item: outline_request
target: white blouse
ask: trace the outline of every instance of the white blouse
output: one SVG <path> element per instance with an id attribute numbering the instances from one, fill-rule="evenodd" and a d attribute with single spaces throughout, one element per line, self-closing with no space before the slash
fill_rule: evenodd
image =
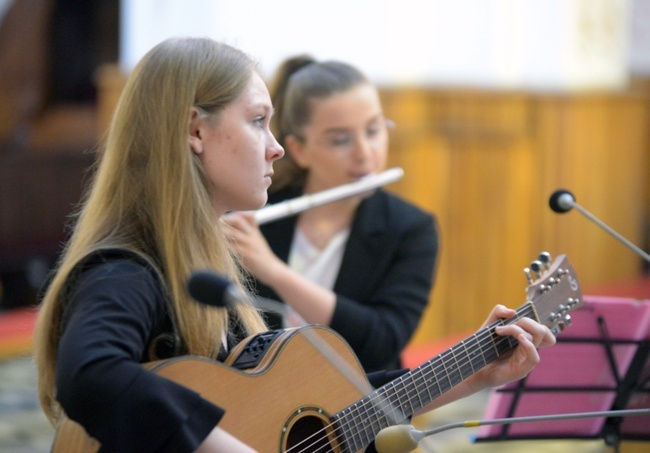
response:
<path id="1" fill-rule="evenodd" d="M 346 243 L 350 233 L 350 228 L 345 229 L 333 236 L 324 249 L 320 249 L 310 242 L 308 238 L 303 234 L 300 228 L 296 228 L 289 255 L 288 263 L 289 267 L 310 280 L 328 289 L 333 289 L 342 261 Z"/>

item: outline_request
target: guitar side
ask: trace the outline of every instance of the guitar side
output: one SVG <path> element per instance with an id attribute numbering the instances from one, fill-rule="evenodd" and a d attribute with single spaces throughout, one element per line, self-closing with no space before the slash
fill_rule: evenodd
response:
<path id="1" fill-rule="evenodd" d="M 241 347 L 235 348 L 225 363 L 191 356 L 183 356 L 147 365 L 155 373 L 194 390 L 204 398 L 227 410 L 219 426 L 261 452 L 285 451 L 291 444 L 299 441 L 311 432 L 330 425 L 330 416 L 350 405 L 372 391 L 361 365 L 349 346 L 337 333 L 323 326 L 308 326 L 297 329 L 288 329 L 278 336 L 255 367 L 242 371 L 229 366 L 241 352 Z M 52 452 L 97 452 L 100 444 L 87 435 L 81 426 L 65 417 L 58 428 Z M 337 441 L 331 438 L 332 449 L 337 452 Z"/>

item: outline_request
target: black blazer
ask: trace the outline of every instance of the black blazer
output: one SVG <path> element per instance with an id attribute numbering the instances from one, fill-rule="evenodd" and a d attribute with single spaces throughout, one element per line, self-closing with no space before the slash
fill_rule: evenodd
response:
<path id="1" fill-rule="evenodd" d="M 333 289 L 337 296 L 336 306 L 330 327 L 339 333 L 349 343 L 367 372 L 399 369 L 401 365 L 400 354 L 415 331 L 427 304 L 433 283 L 438 251 L 438 231 L 435 217 L 400 198 L 378 189 L 373 195 L 362 201 L 357 210 L 346 246 L 340 270 Z M 274 253 L 282 260 L 287 261 L 296 224 L 297 215 L 260 226 Z M 279 300 L 277 294 L 267 286 L 254 281 L 254 286 L 260 296 Z M 273 195 L 268 203 L 274 203 L 301 195 L 296 191 L 284 190 Z M 279 319 L 270 315 L 269 320 L 273 328 L 279 328 Z"/>

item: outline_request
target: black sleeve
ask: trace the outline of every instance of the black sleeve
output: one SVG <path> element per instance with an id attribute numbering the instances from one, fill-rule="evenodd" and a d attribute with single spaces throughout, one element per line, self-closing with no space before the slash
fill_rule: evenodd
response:
<path id="1" fill-rule="evenodd" d="M 78 279 L 67 303 L 66 323 L 58 348 L 56 377 L 57 397 L 67 416 L 81 424 L 91 436 L 100 441 L 104 452 L 189 452 L 195 450 L 211 430 L 218 424 L 224 412 L 192 391 L 144 369 L 141 364 L 145 359 L 150 337 L 166 314 L 165 299 L 154 273 L 139 263 L 129 260 L 119 260 L 101 264 L 83 273 Z"/>
<path id="2" fill-rule="evenodd" d="M 414 333 L 428 303 L 434 277 L 435 266 L 438 250 L 438 237 L 435 217 L 422 213 L 408 223 L 408 227 L 394 233 L 400 235 L 395 240 L 394 249 L 385 252 L 392 257 L 384 273 L 378 276 L 372 294 L 364 301 L 355 300 L 338 293 L 335 311 L 330 326 L 346 339 L 368 372 L 387 368 L 392 369 L 401 367 L 400 354 Z"/>

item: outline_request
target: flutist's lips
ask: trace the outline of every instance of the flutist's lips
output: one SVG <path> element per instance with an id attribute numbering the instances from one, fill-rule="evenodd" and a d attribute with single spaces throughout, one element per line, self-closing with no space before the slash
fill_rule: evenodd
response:
<path id="1" fill-rule="evenodd" d="M 352 182 L 353 181 L 357 181 L 366 178 L 375 174 L 376 173 L 358 173 L 351 175 Z"/>

